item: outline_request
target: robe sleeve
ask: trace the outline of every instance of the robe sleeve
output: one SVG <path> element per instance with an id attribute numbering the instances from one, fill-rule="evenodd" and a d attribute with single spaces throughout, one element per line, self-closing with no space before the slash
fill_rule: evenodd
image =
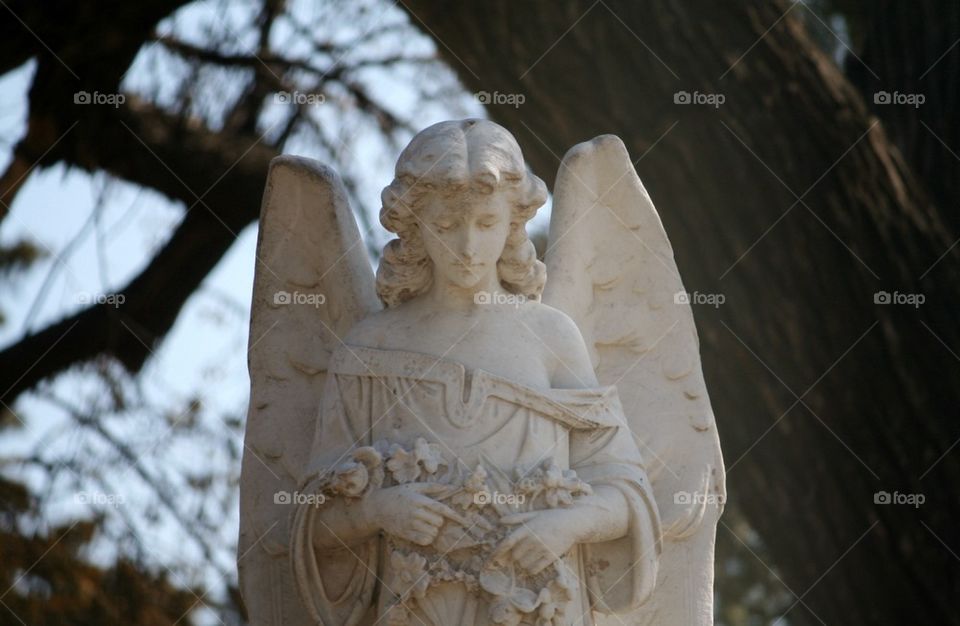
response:
<path id="1" fill-rule="evenodd" d="M 603 426 L 570 430 L 570 465 L 580 478 L 593 486 L 610 485 L 622 493 L 629 509 L 627 533 L 623 537 L 601 542 L 581 544 L 581 555 L 586 584 L 593 609 L 603 613 L 626 613 L 638 607 L 648 599 L 655 588 L 661 545 L 660 517 L 641 455 L 631 433 L 617 394 L 609 393 L 592 408 L 594 420 Z"/>
<path id="2" fill-rule="evenodd" d="M 375 600 L 378 581 L 377 574 L 380 546 L 379 536 L 351 545 L 344 544 L 333 550 L 317 551 L 312 542 L 317 525 L 322 525 L 322 505 L 307 501 L 297 504 L 292 516 L 291 537 L 291 564 L 299 596 L 312 619 L 321 626 L 353 626 L 361 621 Z M 362 403 L 365 396 L 359 388 L 365 381 L 350 377 L 340 380 L 330 372 L 327 380 L 308 468 L 300 480 L 300 496 L 317 494 L 326 474 L 339 463 L 349 460 L 351 450 L 366 444 L 365 438 L 369 435 L 369 412 Z"/>

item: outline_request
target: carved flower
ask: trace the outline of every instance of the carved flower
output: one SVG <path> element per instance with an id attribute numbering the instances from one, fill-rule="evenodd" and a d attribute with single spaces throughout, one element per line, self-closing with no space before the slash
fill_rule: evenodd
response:
<path id="1" fill-rule="evenodd" d="M 395 480 L 400 484 L 417 480 L 422 473 L 429 474 L 435 473 L 441 465 L 445 464 L 438 444 L 428 443 L 421 437 L 416 440 L 412 451 L 408 451 L 398 444 L 393 444 L 390 449 L 390 458 L 385 465 L 391 471 Z"/>
<path id="2" fill-rule="evenodd" d="M 539 482 L 535 478 L 527 476 L 519 480 L 517 484 L 517 489 L 519 493 L 530 494 L 536 492 L 539 486 Z"/>
<path id="3" fill-rule="evenodd" d="M 491 621 L 495 624 L 500 624 L 506 626 L 518 626 L 523 619 L 526 612 L 514 604 L 511 598 L 500 598 L 491 605 L 489 613 Z M 535 603 L 535 595 L 533 600 Z"/>
<path id="4" fill-rule="evenodd" d="M 396 550 L 391 553 L 391 564 L 395 576 L 393 588 L 395 592 L 399 594 L 403 600 L 411 596 L 417 599 L 423 598 L 430 582 L 430 577 L 426 571 L 426 558 L 414 551 L 406 555 Z"/>
<path id="5" fill-rule="evenodd" d="M 484 467 L 478 464 L 476 468 L 471 474 L 463 483 L 461 491 L 452 497 L 451 501 L 455 504 L 463 508 L 467 508 L 472 505 L 475 505 L 482 509 L 485 505 L 489 503 L 489 498 L 483 497 L 477 497 L 477 494 L 487 494 L 489 491 L 486 481 L 488 474 Z"/>
<path id="6" fill-rule="evenodd" d="M 516 586 L 512 573 L 502 569 L 488 569 L 480 573 L 480 584 L 483 589 L 496 597 L 489 610 L 489 616 L 493 623 L 508 626 L 517 626 L 523 619 L 525 615 L 531 613 L 537 608 L 538 596 L 531 590 Z"/>
<path id="7" fill-rule="evenodd" d="M 415 455 L 406 451 L 403 447 L 395 443 L 390 452 L 390 458 L 386 464 L 387 468 L 391 471 L 395 480 L 399 483 L 404 483 L 416 480 L 420 474 L 420 468 L 417 462 Z"/>
<path id="8" fill-rule="evenodd" d="M 482 490 L 486 489 L 486 479 L 488 475 L 486 470 L 483 466 L 478 464 L 475 470 L 467 479 L 464 483 L 464 487 L 472 492 L 482 491 Z"/>
<path id="9" fill-rule="evenodd" d="M 541 592 L 540 618 L 537 626 L 545 626 L 549 624 L 564 623 L 564 613 L 574 597 L 574 591 L 577 585 L 576 577 L 566 564 L 561 561 L 555 565 L 558 574 Z"/>
<path id="10" fill-rule="evenodd" d="M 397 603 L 387 609 L 387 618 L 386 622 L 387 626 L 407 626 L 411 623 L 409 610 L 403 605 L 401 603 Z"/>
<path id="11" fill-rule="evenodd" d="M 384 479 L 384 471 L 383 458 L 381 454 L 376 448 L 370 446 L 366 446 L 357 449 L 353 455 L 354 459 L 364 464 L 368 470 L 369 476 L 369 482 L 368 489 L 376 489 L 381 487 Z"/>
<path id="12" fill-rule="evenodd" d="M 545 586 L 540 592 L 538 596 L 538 602 L 539 606 L 538 615 L 537 626 L 547 626 L 552 624 L 554 618 L 557 614 L 558 607 L 552 598 L 551 590 Z"/>
<path id="13" fill-rule="evenodd" d="M 538 468 L 522 476 L 517 484 L 518 491 L 527 495 L 532 499 L 543 495 L 547 505 L 551 508 L 569 505 L 573 502 L 573 496 L 593 493 L 591 486 L 578 478 L 575 471 L 571 469 L 563 470 L 551 459 L 547 459 Z"/>
<path id="14" fill-rule="evenodd" d="M 415 452 L 417 460 L 421 463 L 427 473 L 435 473 L 441 464 L 445 463 L 438 444 L 429 444 L 422 438 L 418 438 L 415 443 Z"/>
<path id="15" fill-rule="evenodd" d="M 337 467 L 331 480 L 330 489 L 334 494 L 338 494 L 350 497 L 356 497 L 362 494 L 369 481 L 369 475 L 366 466 L 362 463 L 355 461 L 348 461 Z"/>
<path id="16" fill-rule="evenodd" d="M 357 497 L 363 494 L 367 489 L 379 487 L 382 483 L 383 477 L 382 458 L 379 452 L 372 447 L 365 446 L 356 449 L 352 454 L 352 460 L 346 461 L 337 466 L 326 478 L 328 493 L 335 495 L 343 495 L 349 497 Z"/>

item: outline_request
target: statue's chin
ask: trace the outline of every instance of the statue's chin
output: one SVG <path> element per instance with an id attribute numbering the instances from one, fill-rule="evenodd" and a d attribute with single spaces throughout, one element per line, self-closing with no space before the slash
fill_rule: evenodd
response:
<path id="1" fill-rule="evenodd" d="M 468 290 L 476 290 L 483 282 L 484 277 L 479 268 L 472 272 L 465 270 L 458 270 L 448 275 L 448 281 L 459 289 Z"/>

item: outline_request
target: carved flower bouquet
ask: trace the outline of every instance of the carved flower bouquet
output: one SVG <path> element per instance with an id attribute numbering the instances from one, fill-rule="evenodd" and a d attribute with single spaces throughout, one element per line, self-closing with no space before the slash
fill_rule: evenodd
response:
<path id="1" fill-rule="evenodd" d="M 388 623 L 398 626 L 411 622 L 410 610 L 416 605 L 428 613 L 432 613 L 427 590 L 443 583 L 460 582 L 471 595 L 482 591 L 489 601 L 489 616 L 492 623 L 513 626 L 521 624 L 544 626 L 564 623 L 564 613 L 576 589 L 576 576 L 558 555 L 553 565 L 532 576 L 512 562 L 490 559 L 496 548 L 516 527 L 500 521 L 506 516 L 549 508 L 570 506 L 577 496 L 591 493 L 590 485 L 579 479 L 574 471 L 562 469 L 550 458 L 532 466 L 517 466 L 512 479 L 490 462 L 481 462 L 471 469 L 461 463 L 447 463 L 438 444 L 419 437 L 409 449 L 399 444 L 382 441 L 354 450 L 349 458 L 319 478 L 318 489 L 324 496 L 358 498 L 374 489 L 414 482 L 435 483 L 444 487 L 431 495 L 457 513 L 445 521 L 430 545 L 420 545 L 393 535 L 386 535 L 387 550 L 392 576 L 387 582 L 388 592 L 394 595 Z"/>

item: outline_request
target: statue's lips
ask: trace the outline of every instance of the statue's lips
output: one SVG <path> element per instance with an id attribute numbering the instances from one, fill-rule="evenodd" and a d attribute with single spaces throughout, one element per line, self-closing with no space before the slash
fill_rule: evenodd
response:
<path id="1" fill-rule="evenodd" d="M 473 273 L 483 270 L 486 264 L 482 263 L 478 264 L 472 264 L 454 263 L 453 266 L 458 270 Z"/>

